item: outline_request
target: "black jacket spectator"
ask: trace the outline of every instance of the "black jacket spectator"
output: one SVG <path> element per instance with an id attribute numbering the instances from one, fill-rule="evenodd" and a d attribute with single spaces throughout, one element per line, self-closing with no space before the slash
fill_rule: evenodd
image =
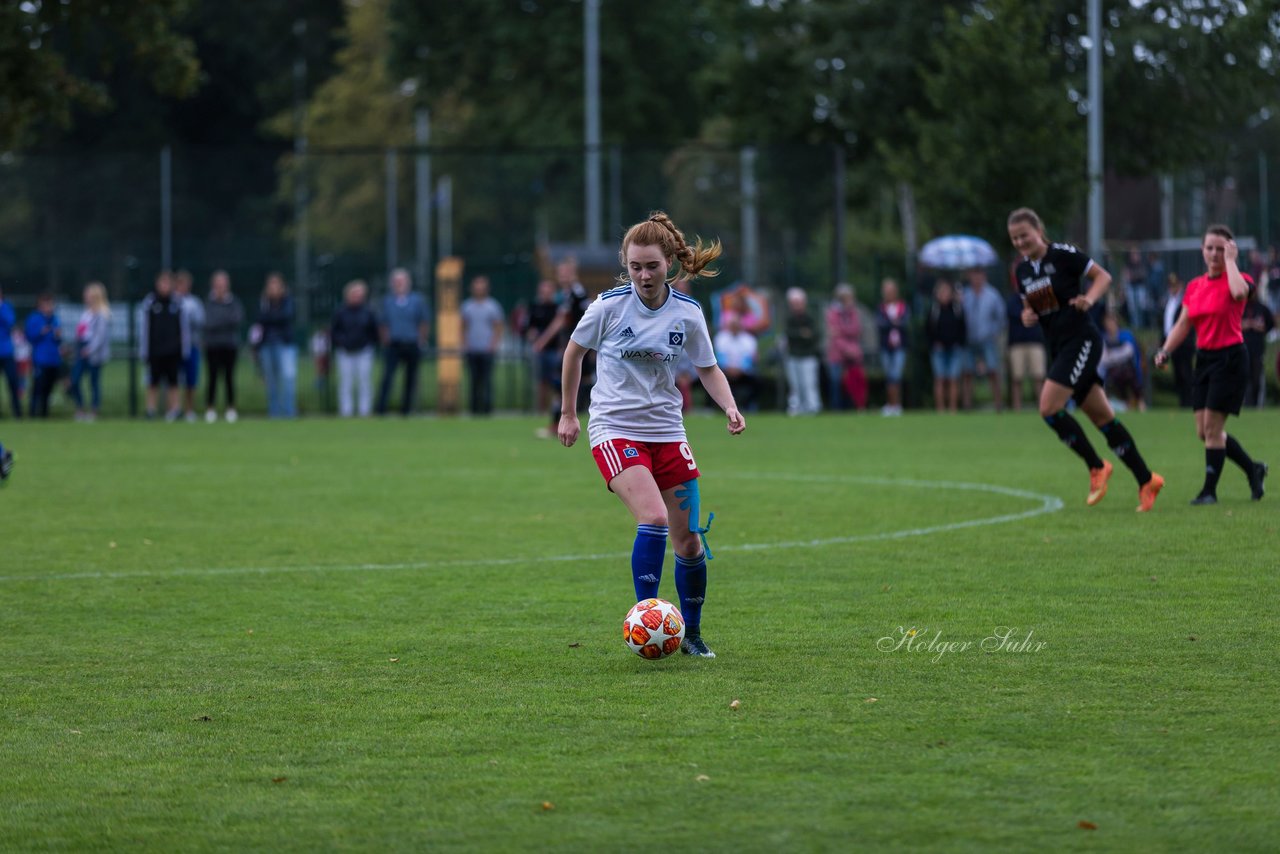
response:
<path id="1" fill-rule="evenodd" d="M 377 344 L 379 340 L 379 331 L 377 318 L 372 310 L 365 304 L 354 306 L 345 304 L 336 311 L 331 324 L 331 342 L 334 349 L 352 353 L 359 352 Z"/>

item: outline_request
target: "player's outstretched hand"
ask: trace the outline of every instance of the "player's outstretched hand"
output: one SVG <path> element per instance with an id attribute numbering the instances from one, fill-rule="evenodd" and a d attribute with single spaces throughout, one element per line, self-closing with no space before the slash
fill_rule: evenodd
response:
<path id="1" fill-rule="evenodd" d="M 1082 294 L 1074 297 L 1068 303 L 1077 310 L 1083 313 L 1087 313 L 1094 307 L 1094 303 L 1086 296 Z"/>
<path id="2" fill-rule="evenodd" d="M 1165 349 L 1161 348 L 1156 351 L 1153 357 L 1153 362 L 1158 369 L 1164 369 L 1169 361 L 1169 354 Z"/>
<path id="3" fill-rule="evenodd" d="M 576 441 L 580 433 L 580 423 L 577 415 L 562 414 L 557 429 L 557 435 L 561 444 L 567 447 L 571 447 Z"/>
<path id="4" fill-rule="evenodd" d="M 739 411 L 736 407 L 732 407 L 725 411 L 728 421 L 727 428 L 731 435 L 737 435 L 741 433 L 745 430 L 745 420 Z"/>

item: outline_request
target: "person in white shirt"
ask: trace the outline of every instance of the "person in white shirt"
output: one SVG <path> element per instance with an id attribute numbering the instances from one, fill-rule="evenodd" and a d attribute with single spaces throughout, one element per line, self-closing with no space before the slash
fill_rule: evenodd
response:
<path id="1" fill-rule="evenodd" d="M 562 445 L 572 447 L 581 432 L 576 406 L 583 360 L 588 350 L 597 351 L 596 381 L 591 395 L 589 433 L 593 456 L 610 490 L 619 497 L 638 523 L 632 558 L 633 583 L 638 601 L 657 597 L 669 532 L 675 552 L 675 582 L 687 631 L 680 651 L 703 658 L 715 657 L 702 638 L 700 618 L 706 590 L 705 530 L 699 523 L 698 470 L 685 433 L 675 373 L 682 352 L 688 354 L 705 389 L 726 414 L 729 434 L 739 435 L 746 426 L 724 373 L 717 365 L 706 321 L 699 303 L 669 286 L 673 279 L 717 275 L 705 267 L 721 254 L 719 241 L 706 245 L 699 239 L 691 247 L 666 213 L 656 212 L 645 221 L 632 226 L 622 241 L 619 257 L 627 272 L 618 279 L 625 284 L 602 293 L 588 308 L 570 337 L 562 367 L 562 410 L 557 432 Z"/>
<path id="2" fill-rule="evenodd" d="M 755 336 L 743 328 L 741 316 L 737 312 L 727 311 L 722 314 L 723 328 L 715 335 L 714 348 L 719 363 L 727 378 L 735 398 L 741 400 L 743 408 L 750 410 L 754 407 L 756 386 L 756 370 L 758 351 L 758 342 Z"/>

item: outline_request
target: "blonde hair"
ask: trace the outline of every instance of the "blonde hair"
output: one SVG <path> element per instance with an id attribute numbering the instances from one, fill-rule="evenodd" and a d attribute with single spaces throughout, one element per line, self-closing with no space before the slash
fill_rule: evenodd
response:
<path id="1" fill-rule="evenodd" d="M 93 312 L 103 317 L 110 317 L 111 312 L 104 285 L 100 282 L 94 281 L 88 284 L 85 289 L 85 303 L 87 308 Z"/>
<path id="2" fill-rule="evenodd" d="M 668 282 L 686 278 L 711 277 L 718 275 L 719 271 L 705 267 L 721 255 L 722 247 L 718 239 L 709 244 L 704 244 L 701 238 L 696 238 L 693 247 L 689 246 L 684 236 L 667 214 L 661 211 L 655 211 L 644 221 L 631 226 L 624 237 L 619 252 L 620 263 L 625 267 L 627 252 L 631 245 L 658 246 L 665 257 L 679 268 L 678 272 L 668 278 Z M 625 283 L 631 281 L 626 273 L 619 276 L 618 281 Z"/>

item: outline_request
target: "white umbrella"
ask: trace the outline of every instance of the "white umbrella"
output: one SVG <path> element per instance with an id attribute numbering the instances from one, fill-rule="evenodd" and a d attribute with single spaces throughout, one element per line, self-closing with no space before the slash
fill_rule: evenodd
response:
<path id="1" fill-rule="evenodd" d="M 948 235 L 936 238 L 926 243 L 919 253 L 919 259 L 922 264 L 939 269 L 959 269 L 992 266 L 999 262 L 998 256 L 990 244 L 981 238 L 969 235 Z"/>

